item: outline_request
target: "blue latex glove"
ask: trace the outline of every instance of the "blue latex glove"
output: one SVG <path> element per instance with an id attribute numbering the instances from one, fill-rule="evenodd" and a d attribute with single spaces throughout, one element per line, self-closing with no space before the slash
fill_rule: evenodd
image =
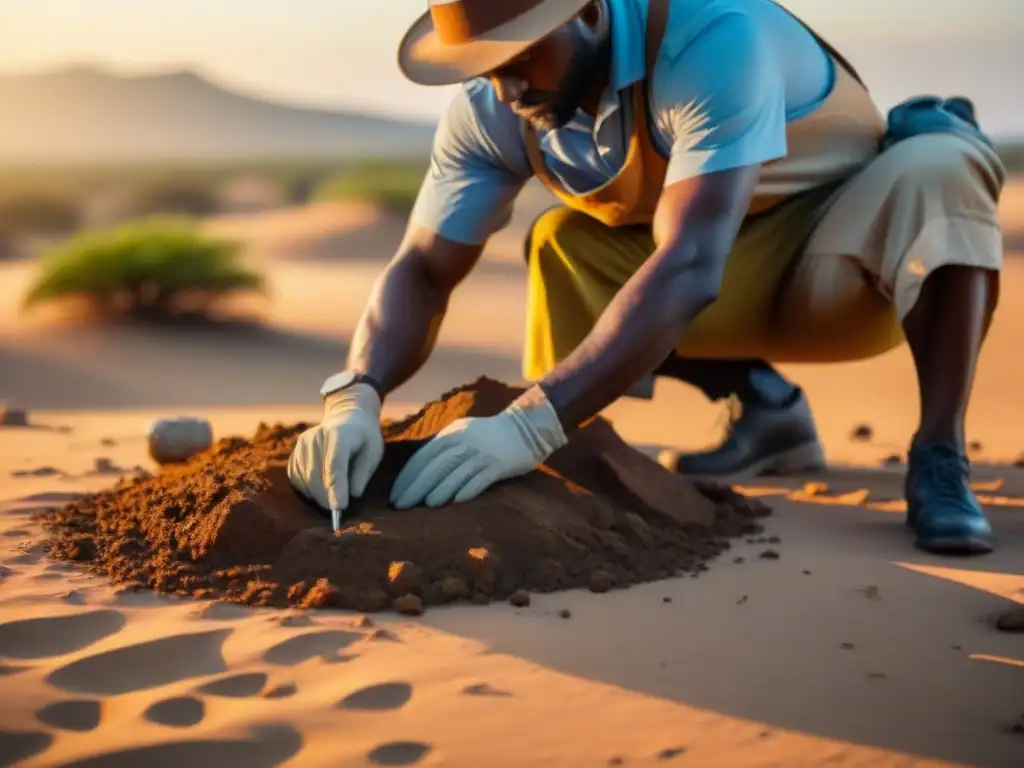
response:
<path id="1" fill-rule="evenodd" d="M 498 481 L 525 474 L 543 463 L 551 453 L 566 444 L 567 439 L 556 413 L 541 389 L 534 386 L 496 416 L 481 418 L 463 418 L 452 423 L 417 451 L 398 475 L 391 491 L 390 501 L 396 508 L 405 509 L 423 504 L 436 508 L 453 501 L 457 503 L 473 499 Z"/>

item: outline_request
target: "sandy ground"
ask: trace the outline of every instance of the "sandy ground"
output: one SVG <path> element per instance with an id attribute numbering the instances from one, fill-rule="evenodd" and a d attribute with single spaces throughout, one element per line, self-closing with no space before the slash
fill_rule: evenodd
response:
<path id="1" fill-rule="evenodd" d="M 767 545 L 740 542 L 699 579 L 672 580 L 601 596 L 581 591 L 537 597 L 523 610 L 504 605 L 433 610 L 418 620 L 378 614 L 367 628 L 353 614 L 262 611 L 125 592 L 45 557 L 29 512 L 111 484 L 137 465 L 150 467 L 141 433 L 154 416 L 188 413 L 210 417 L 218 435 L 250 433 L 260 421 L 318 418 L 316 391 L 325 374 L 342 367 L 347 342 L 373 281 L 399 235 L 396 222 L 362 206 L 327 206 L 216 221 L 216 231 L 248 237 L 253 259 L 269 270 L 271 297 L 242 306 L 266 319 L 261 327 L 93 330 L 64 324 L 51 312 L 21 318 L 16 303 L 33 271 L 30 262 L 0 266 L 0 396 L 31 410 L 34 427 L 0 429 L 0 764 L 116 766 L 157 765 L 815 766 L 820 764 L 1024 766 L 1024 736 L 1010 728 L 1024 713 L 1024 645 L 991 627 L 993 616 L 1024 599 L 1024 471 L 1008 464 L 1024 449 L 1024 412 L 1018 405 L 1024 362 L 1019 352 L 1024 306 L 1024 260 L 1008 259 L 999 314 L 981 362 L 969 423 L 969 439 L 979 441 L 975 483 L 1001 538 L 998 552 L 980 560 L 945 560 L 915 552 L 902 522 L 901 470 L 881 467 L 882 458 L 904 450 L 917 416 L 916 384 L 906 349 L 858 364 L 784 369 L 808 389 L 833 467 L 825 476 L 761 482 L 742 488 L 773 503 L 768 534 L 780 537 L 778 560 L 759 558 Z M 525 284 L 517 237 L 532 211 L 527 206 L 456 295 L 436 353 L 422 373 L 393 395 L 388 411 L 401 413 L 478 374 L 517 379 Z M 682 386 L 667 383 L 651 402 L 621 401 L 608 411 L 619 431 L 645 451 L 712 442 L 719 410 Z M 1009 225 L 1024 224 L 1024 200 L 1015 187 L 1004 203 Z M 875 441 L 855 444 L 847 435 L 860 422 L 874 426 Z"/>

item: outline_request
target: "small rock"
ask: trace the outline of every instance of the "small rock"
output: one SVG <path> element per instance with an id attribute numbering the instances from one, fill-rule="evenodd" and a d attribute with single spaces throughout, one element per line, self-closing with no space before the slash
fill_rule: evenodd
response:
<path id="1" fill-rule="evenodd" d="M 374 622 L 367 616 L 364 615 L 357 618 L 355 622 L 355 627 L 360 629 L 364 629 L 371 628 L 375 626 Z"/>
<path id="2" fill-rule="evenodd" d="M 394 607 L 397 612 L 404 615 L 413 616 L 419 616 L 423 614 L 424 608 L 421 598 L 415 595 L 407 594 L 394 599 Z"/>
<path id="3" fill-rule="evenodd" d="M 603 593 L 609 591 L 612 586 L 612 578 L 608 573 L 599 569 L 591 572 L 588 582 L 588 587 L 592 592 L 599 593 Z"/>
<path id="4" fill-rule="evenodd" d="M 983 444 L 979 441 L 975 440 L 968 443 L 968 450 L 974 453 L 978 453 L 983 451 Z"/>
<path id="5" fill-rule="evenodd" d="M 737 605 L 741 605 L 747 602 L 748 600 L 748 595 L 744 595 L 737 601 Z"/>
<path id="6" fill-rule="evenodd" d="M 559 613 L 560 618 L 567 619 L 571 618 L 571 613 L 569 609 L 562 609 Z"/>
<path id="7" fill-rule="evenodd" d="M 843 642 L 840 647 L 844 650 L 855 650 L 855 644 L 850 642 Z"/>
<path id="8" fill-rule="evenodd" d="M 211 448 L 213 443 L 213 428 L 208 420 L 192 417 L 181 417 L 170 419 L 160 419 L 152 422 L 147 432 L 149 455 L 157 463 L 162 465 L 183 462 L 195 455 Z"/>
<path id="9" fill-rule="evenodd" d="M 393 633 L 386 629 L 382 628 L 376 628 L 369 634 L 368 638 L 373 641 L 397 641 L 397 637 Z"/>
<path id="10" fill-rule="evenodd" d="M 109 437 L 105 437 L 100 440 L 100 445 L 104 447 L 111 447 L 116 445 L 116 440 Z"/>
<path id="11" fill-rule="evenodd" d="M 525 607 L 530 605 L 531 599 L 530 594 L 524 590 L 515 590 L 509 598 L 510 604 L 516 607 Z"/>
<path id="12" fill-rule="evenodd" d="M 1019 734 L 1024 734 L 1024 713 L 1022 713 L 1015 721 L 1010 724 L 1008 729 L 1010 733 Z"/>
<path id="13" fill-rule="evenodd" d="M 760 559 L 772 559 L 776 560 L 781 558 L 778 552 L 774 550 L 769 549 L 759 554 Z"/>
<path id="14" fill-rule="evenodd" d="M 903 457 L 898 454 L 891 454 L 883 459 L 882 464 L 884 466 L 897 466 L 902 465 L 903 461 Z"/>
<path id="15" fill-rule="evenodd" d="M 745 558 L 741 556 L 735 558 L 733 562 L 736 564 L 741 564 L 745 562 Z"/>
<path id="16" fill-rule="evenodd" d="M 447 602 L 452 602 L 469 596 L 469 589 L 465 580 L 460 577 L 454 576 L 446 578 L 442 583 L 441 588 L 441 595 L 443 600 Z"/>
<path id="17" fill-rule="evenodd" d="M 278 622 L 281 627 L 302 627 L 311 626 L 313 622 L 310 616 L 305 614 L 289 614 L 279 618 Z"/>
<path id="18" fill-rule="evenodd" d="M 672 602 L 672 598 L 668 596 L 666 596 L 662 598 L 663 603 L 670 603 Z"/>
<path id="19" fill-rule="evenodd" d="M 97 457 L 94 462 L 93 474 L 110 474 L 123 472 L 123 470 L 119 467 L 110 459 L 106 457 Z"/>
<path id="20" fill-rule="evenodd" d="M 389 565 L 388 574 L 388 590 L 393 597 L 401 597 L 407 594 L 421 592 L 423 583 L 423 572 L 419 567 L 409 561 L 394 561 Z"/>
<path id="21" fill-rule="evenodd" d="M 885 673 L 877 672 L 868 672 L 867 675 L 868 678 L 878 680 L 887 678 L 887 675 Z"/>
<path id="22" fill-rule="evenodd" d="M 872 440 L 874 435 L 872 426 L 866 424 L 859 424 L 850 432 L 850 440 L 855 441 L 864 442 Z"/>
<path id="23" fill-rule="evenodd" d="M 27 411 L 12 406 L 5 403 L 0 402 L 0 427 L 26 427 L 29 423 Z"/>
<path id="24" fill-rule="evenodd" d="M 1020 633 L 1024 632 L 1024 606 L 1020 606 L 1002 613 L 997 619 L 996 626 L 1001 631 L 1011 633 Z"/>
<path id="25" fill-rule="evenodd" d="M 774 535 L 766 538 L 766 543 L 773 544 L 781 544 L 782 542 L 779 536 Z"/>
<path id="26" fill-rule="evenodd" d="M 60 596 L 64 602 L 75 605 L 83 605 L 86 601 L 82 593 L 76 590 L 72 590 Z"/>
<path id="27" fill-rule="evenodd" d="M 962 649 L 963 648 L 959 645 L 953 645 L 952 647 L 951 645 L 951 649 L 955 651 L 961 651 Z"/>
<path id="28" fill-rule="evenodd" d="M 812 572 L 809 570 L 805 570 L 807 569 L 803 570 L 803 575 L 812 575 Z"/>

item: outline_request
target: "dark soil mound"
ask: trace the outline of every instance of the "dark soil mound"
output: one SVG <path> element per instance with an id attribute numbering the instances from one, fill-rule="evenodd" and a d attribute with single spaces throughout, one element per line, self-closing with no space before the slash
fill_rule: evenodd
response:
<path id="1" fill-rule="evenodd" d="M 200 598 L 220 598 L 252 605 L 334 607 L 367 611 L 384 609 L 403 596 L 402 609 L 415 613 L 419 604 L 504 599 L 518 589 L 540 592 L 583 586 L 597 591 L 704 570 L 706 561 L 729 547 L 728 539 L 761 531 L 758 519 L 770 513 L 766 505 L 723 488 L 694 485 L 625 444 L 603 418 L 590 421 L 538 471 L 494 486 L 474 501 L 435 509 L 394 510 L 387 505 L 388 492 L 400 468 L 424 441 L 458 417 L 495 415 L 522 390 L 482 379 L 448 394 L 401 423 L 385 423 L 386 455 L 364 497 L 353 507 L 341 532 L 333 535 L 326 513 L 301 501 L 285 476 L 287 459 L 305 424 L 261 426 L 251 440 L 229 437 L 187 463 L 43 513 L 55 557 L 87 564 L 117 581 Z"/>

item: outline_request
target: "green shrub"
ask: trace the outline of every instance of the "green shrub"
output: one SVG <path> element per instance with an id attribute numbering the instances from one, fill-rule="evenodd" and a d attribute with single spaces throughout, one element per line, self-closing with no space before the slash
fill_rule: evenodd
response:
<path id="1" fill-rule="evenodd" d="M 408 214 L 414 203 L 426 171 L 425 165 L 408 162 L 378 161 L 366 161 L 347 168 L 330 177 L 314 191 L 312 199 L 317 202 L 351 199 L 365 200 L 402 214 Z"/>
<path id="2" fill-rule="evenodd" d="M 71 298 L 85 299 L 100 314 L 164 319 L 183 312 L 207 313 L 217 299 L 237 291 L 264 291 L 263 277 L 239 264 L 241 245 L 235 242 L 208 238 L 189 220 L 159 218 L 138 221 L 106 230 L 85 232 L 49 253 L 41 262 L 39 274 L 23 300 L 25 310 L 43 302 Z"/>

